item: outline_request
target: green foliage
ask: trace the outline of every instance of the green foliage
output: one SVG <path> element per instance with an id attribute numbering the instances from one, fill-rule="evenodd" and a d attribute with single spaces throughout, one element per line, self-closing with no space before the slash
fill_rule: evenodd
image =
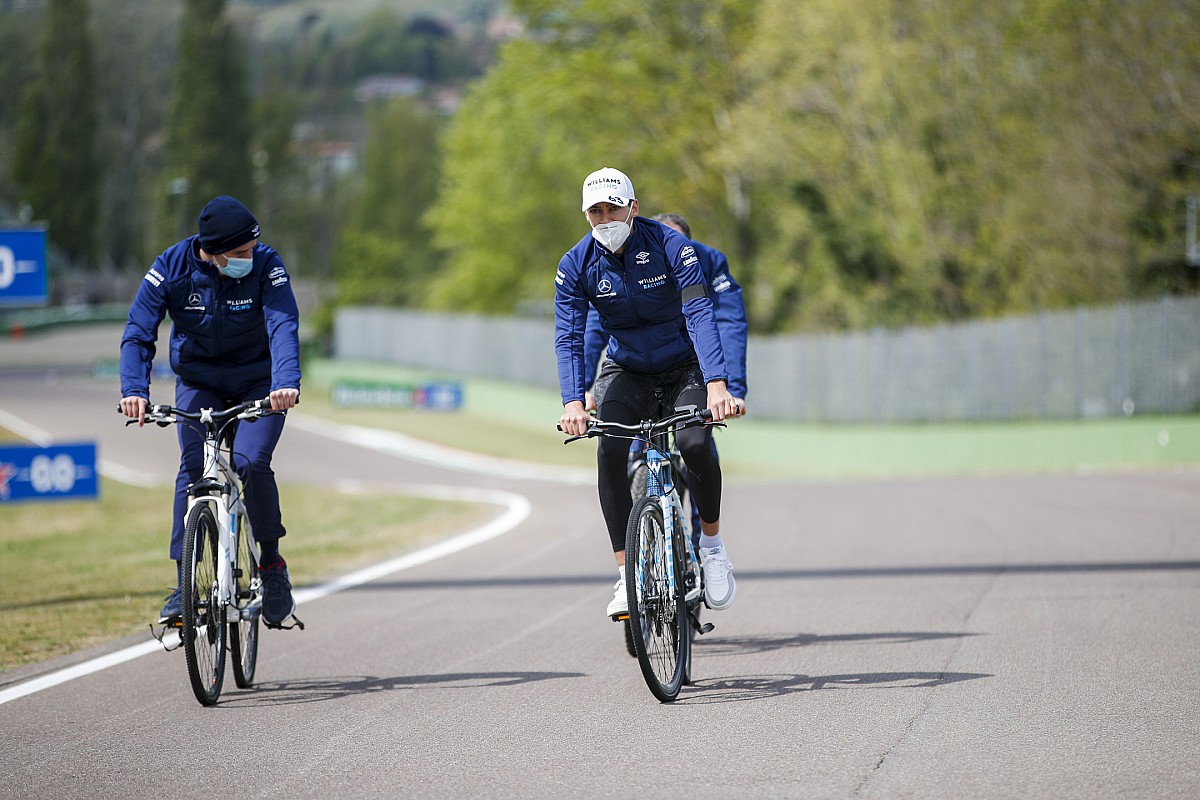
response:
<path id="1" fill-rule="evenodd" d="M 24 200 L 32 207 L 35 219 L 48 221 L 50 240 L 64 249 L 70 258 L 89 261 L 94 255 L 100 172 L 95 145 L 97 113 L 94 88 L 92 48 L 86 0 L 51 0 L 44 34 L 39 48 L 37 76 L 28 85 L 21 100 L 19 121 L 16 128 L 12 175 Z"/>
<path id="2" fill-rule="evenodd" d="M 559 4 L 530 1 L 515 6 L 530 21 L 530 38 L 503 47 L 498 64 L 473 87 L 447 135 L 445 176 L 430 218 L 439 244 L 448 252 L 447 265 L 431 293 L 429 305 L 505 314 L 526 303 L 551 298 L 553 266 L 588 229 L 578 206 L 582 180 L 591 170 L 610 165 L 630 173 L 645 213 L 671 209 L 689 214 L 704 239 L 732 230 L 737 223 L 736 204 L 712 205 L 739 177 L 706 164 L 710 142 L 721 139 L 729 104 L 738 93 L 735 77 L 720 57 L 745 33 L 748 3 L 698 3 L 690 10 L 665 2 L 597 2 L 590 0 L 565 9 Z M 704 81 L 704 92 L 696 91 L 696 81 Z"/>
<path id="3" fill-rule="evenodd" d="M 420 221 L 438 182 L 439 166 L 436 156 L 439 125 L 437 119 L 406 98 L 372 104 L 368 114 L 368 136 L 362 153 L 363 178 L 349 222 L 340 235 L 333 259 L 339 302 L 414 305 L 420 302 L 422 288 L 437 266 L 438 251 L 428 243 L 428 234 Z"/>
<path id="4" fill-rule="evenodd" d="M 529 22 L 529 39 L 501 50 L 498 64 L 470 93 L 450 132 L 443 186 L 430 217 L 450 261 L 433 299 L 439 305 L 502 312 L 551 294 L 550 274 L 558 256 L 587 231 L 571 209 L 583 174 L 606 163 L 631 174 L 644 211 L 677 210 L 689 215 L 697 237 L 726 251 L 747 292 L 753 326 L 760 331 L 891 326 L 1111 301 L 1150 292 L 1196 290 L 1195 273 L 1182 266 L 1182 212 L 1184 195 L 1198 193 L 1200 51 L 1187 41 L 1200 12 L 1197 0 L 1154 0 L 1134 5 L 1114 0 L 1031 0 L 1020 4 L 815 0 L 626 2 L 523 0 L 514 6 Z"/>
<path id="5" fill-rule="evenodd" d="M 244 65 L 243 44 L 224 14 L 226 0 L 186 0 L 179 36 L 179 53 L 174 72 L 174 90 L 168 117 L 167 142 L 172 178 L 185 177 L 187 183 L 181 205 L 195 215 L 211 197 L 224 194 L 232 195 L 253 208 L 254 188 L 250 157 L 252 107 L 250 103 Z"/>

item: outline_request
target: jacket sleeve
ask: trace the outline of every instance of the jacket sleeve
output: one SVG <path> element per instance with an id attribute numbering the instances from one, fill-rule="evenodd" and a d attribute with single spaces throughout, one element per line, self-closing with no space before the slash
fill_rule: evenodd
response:
<path id="1" fill-rule="evenodd" d="M 576 400 L 583 402 L 585 398 L 585 387 L 591 380 L 585 380 L 586 370 L 584 360 L 584 338 L 589 302 L 579 286 L 581 280 L 569 253 L 561 259 L 555 279 L 555 347 L 561 395 L 563 404 Z"/>
<path id="2" fill-rule="evenodd" d="M 152 366 L 155 355 L 159 327 L 167 311 L 168 300 L 167 279 L 168 270 L 162 256 L 159 256 L 140 284 L 131 307 L 121 341 L 119 370 L 122 397 L 136 396 L 149 400 L 149 394 Z"/>
<path id="3" fill-rule="evenodd" d="M 585 389 L 590 390 L 595 380 L 601 356 L 607 345 L 607 337 L 601 325 L 598 311 L 589 304 L 584 337 L 584 369 Z"/>
<path id="4" fill-rule="evenodd" d="M 742 289 L 731 274 L 725 254 L 709 247 L 710 257 L 705 264 L 710 297 L 713 301 L 715 317 L 729 378 L 727 387 L 734 397 L 745 399 L 748 389 L 747 383 L 746 360 L 748 332 L 748 324 Z"/>
<path id="5" fill-rule="evenodd" d="M 268 335 L 272 366 L 271 390 L 290 388 L 299 389 L 301 380 L 298 331 L 299 311 L 286 268 L 277 253 L 272 251 L 263 273 L 263 311 Z"/>
<path id="6" fill-rule="evenodd" d="M 682 308 L 688 332 L 693 344 L 705 382 L 729 379 L 711 301 L 695 247 L 692 243 L 680 234 L 671 231 L 666 238 L 667 250 L 674 275 L 681 291 Z"/>

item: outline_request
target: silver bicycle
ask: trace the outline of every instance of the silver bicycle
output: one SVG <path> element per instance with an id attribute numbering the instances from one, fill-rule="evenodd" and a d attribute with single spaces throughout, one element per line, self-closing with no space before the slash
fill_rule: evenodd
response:
<path id="1" fill-rule="evenodd" d="M 230 651 L 236 686 L 246 688 L 253 684 L 256 667 L 262 595 L 257 548 L 246 509 L 247 490 L 234 467 L 233 440 L 239 421 L 251 422 L 273 413 L 269 398 L 240 404 L 220 411 L 209 408 L 191 412 L 165 405 L 150 405 L 144 419 L 163 427 L 173 424 L 188 424 L 203 435 L 203 477 L 189 486 L 184 538 L 181 591 L 182 617 L 167 623 L 167 629 L 156 636 L 169 650 L 180 645 L 164 638 L 168 628 L 177 628 L 185 653 L 190 684 L 199 703 L 208 706 L 217 703 L 224 681 L 226 649 Z M 303 623 L 293 617 L 295 626 L 303 629 Z"/>

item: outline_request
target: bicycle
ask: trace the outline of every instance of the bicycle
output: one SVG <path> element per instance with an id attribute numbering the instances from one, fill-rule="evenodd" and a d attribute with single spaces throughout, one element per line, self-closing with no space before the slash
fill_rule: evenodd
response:
<path id="1" fill-rule="evenodd" d="M 162 633 L 154 636 L 170 651 L 180 645 L 165 642 L 166 628 L 177 628 L 184 648 L 190 684 L 196 699 L 205 707 L 216 704 L 223 685 L 227 644 L 237 688 L 250 688 L 255 678 L 262 597 L 258 554 L 246 508 L 246 490 L 234 465 L 233 438 L 240 420 L 253 421 L 273 413 L 269 398 L 239 404 L 219 412 L 209 408 L 191 412 L 165 405 L 150 405 L 144 419 L 163 428 L 171 424 L 189 424 L 203 435 L 203 477 L 189 485 L 183 544 L 184 566 L 181 579 L 182 617 L 167 622 Z M 304 629 L 303 623 L 293 615 L 294 625 L 271 627 Z"/>
<path id="2" fill-rule="evenodd" d="M 646 467 L 644 496 L 635 501 L 628 522 L 626 537 L 626 589 L 630 612 L 627 620 L 634 650 L 645 681 L 656 698 L 665 703 L 676 699 L 683 683 L 691 683 L 693 635 L 709 633 L 713 624 L 700 622 L 700 612 L 704 599 L 704 580 L 696 550 L 687 531 L 681 497 L 673 478 L 671 434 L 676 430 L 701 425 L 724 427 L 724 423 L 712 423 L 710 411 L 688 405 L 657 421 L 649 420 L 633 425 L 593 420 L 584 435 L 567 437 L 565 443 L 598 436 L 612 436 L 638 440 L 644 447 Z"/>

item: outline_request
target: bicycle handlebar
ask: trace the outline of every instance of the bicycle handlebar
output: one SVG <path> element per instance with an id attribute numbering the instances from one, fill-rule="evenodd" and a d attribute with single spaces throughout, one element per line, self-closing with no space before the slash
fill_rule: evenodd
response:
<path id="1" fill-rule="evenodd" d="M 656 421 L 648 420 L 635 424 L 608 422 L 597 419 L 592 420 L 585 434 L 571 436 L 564 440 L 566 444 L 586 438 L 609 435 L 618 430 L 650 437 L 668 430 L 676 426 L 680 429 L 706 425 L 717 427 L 726 427 L 724 422 L 712 422 L 712 411 L 708 408 L 698 409 L 693 405 L 682 409 L 677 409 L 676 413 Z M 560 431 L 562 426 L 557 426 Z"/>
<path id="2" fill-rule="evenodd" d="M 196 411 L 187 411 L 164 404 L 152 404 L 148 406 L 145 415 L 145 422 L 153 422 L 162 427 L 178 422 L 182 419 L 197 422 L 218 424 L 235 418 L 242 419 L 253 419 L 281 412 L 273 411 L 271 405 L 271 398 L 267 397 L 260 400 L 244 402 L 223 410 L 203 409 Z M 138 423 L 138 419 L 127 419 L 125 426 Z"/>

